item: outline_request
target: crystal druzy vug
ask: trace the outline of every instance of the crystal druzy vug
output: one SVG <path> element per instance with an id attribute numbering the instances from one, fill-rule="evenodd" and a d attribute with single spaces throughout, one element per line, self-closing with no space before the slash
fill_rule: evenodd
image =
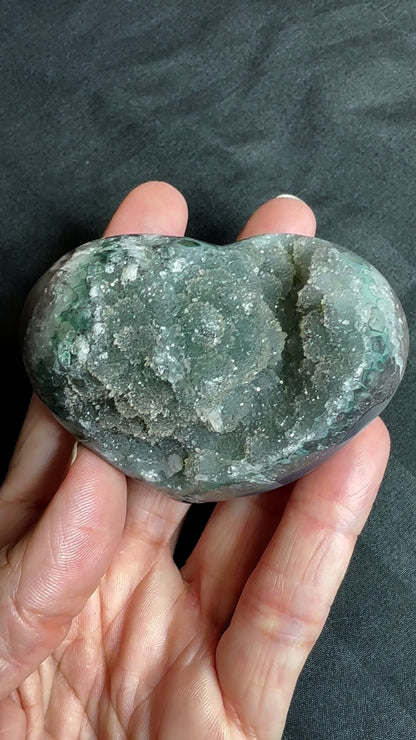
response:
<path id="1" fill-rule="evenodd" d="M 398 387 L 406 363 L 408 336 L 404 312 L 388 283 L 374 267 L 352 252 L 319 239 L 286 234 L 267 234 L 220 247 L 192 239 L 143 234 L 105 238 L 85 244 L 60 260 L 40 279 L 27 300 L 23 325 L 23 358 L 35 391 L 55 415 L 81 442 L 130 476 L 153 483 L 176 498 L 189 501 L 219 500 L 278 487 L 310 470 L 362 428 L 384 408 Z"/>

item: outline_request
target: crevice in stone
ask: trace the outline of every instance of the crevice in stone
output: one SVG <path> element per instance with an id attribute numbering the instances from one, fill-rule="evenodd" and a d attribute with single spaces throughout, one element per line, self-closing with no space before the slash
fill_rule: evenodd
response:
<path id="1" fill-rule="evenodd" d="M 303 341 L 300 330 L 300 325 L 303 314 L 298 308 L 298 293 L 305 285 L 309 277 L 309 269 L 305 269 L 305 265 L 299 265 L 295 259 L 292 251 L 291 257 L 294 270 L 292 288 L 282 302 L 280 318 L 282 329 L 286 334 L 285 344 L 282 354 L 280 376 L 283 380 L 288 402 L 291 405 L 301 390 L 303 381 L 300 369 L 304 358 Z"/>

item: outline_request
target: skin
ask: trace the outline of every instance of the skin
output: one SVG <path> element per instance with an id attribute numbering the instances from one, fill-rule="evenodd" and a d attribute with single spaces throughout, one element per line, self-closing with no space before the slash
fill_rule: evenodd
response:
<path id="1" fill-rule="evenodd" d="M 281 738 L 290 701 L 302 667 L 322 629 L 380 485 L 389 454 L 389 437 L 383 422 L 378 418 L 328 461 L 296 483 L 285 489 L 217 504 L 201 538 L 180 572 L 171 557 L 188 505 L 172 500 L 146 485 L 127 478 L 81 446 L 74 463 L 69 465 L 73 441 L 34 395 L 0 497 L 0 739 L 123 738 L 181 740 L 277 740 Z M 150 232 L 183 236 L 187 222 L 187 206 L 182 194 L 165 182 L 148 182 L 134 189 L 120 206 L 104 234 Z M 284 197 L 265 202 L 248 220 L 239 238 L 267 232 L 290 232 L 314 235 L 316 218 L 304 202 Z"/>

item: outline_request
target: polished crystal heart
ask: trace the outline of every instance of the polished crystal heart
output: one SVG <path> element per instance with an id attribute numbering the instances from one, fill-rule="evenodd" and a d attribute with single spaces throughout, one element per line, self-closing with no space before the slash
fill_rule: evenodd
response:
<path id="1" fill-rule="evenodd" d="M 150 482 L 176 498 L 188 501 L 220 500 L 279 487 L 314 468 L 377 415 L 390 401 L 403 375 L 408 349 L 407 325 L 400 303 L 385 279 L 373 266 L 352 252 L 320 239 L 284 234 L 266 234 L 225 246 L 210 245 L 193 239 L 141 234 L 106 238 L 85 244 L 60 260 L 37 282 L 26 303 L 23 322 L 23 359 L 35 391 L 66 428 L 91 449 L 130 476 Z"/>

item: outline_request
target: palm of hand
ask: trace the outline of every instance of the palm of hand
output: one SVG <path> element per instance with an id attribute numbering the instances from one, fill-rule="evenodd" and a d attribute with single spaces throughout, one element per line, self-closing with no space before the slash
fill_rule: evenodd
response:
<path id="1" fill-rule="evenodd" d="M 75 716 L 80 737 L 188 738 L 246 738 L 248 728 L 244 728 L 223 693 L 224 686 L 217 673 L 219 652 L 222 648 L 220 637 L 225 626 L 226 614 L 235 600 L 232 583 L 222 583 L 205 572 L 194 573 L 191 582 L 186 581 L 173 562 L 169 538 L 177 515 L 183 516 L 184 506 L 160 500 L 169 518 L 155 521 L 157 532 L 152 529 L 153 512 L 138 519 L 135 511 L 134 531 L 123 535 L 120 549 L 95 592 L 73 623 L 65 640 L 42 666 L 36 678 L 32 676 L 28 683 L 28 697 L 33 690 L 31 686 L 36 681 L 47 698 L 48 710 L 45 723 L 54 737 L 66 737 L 68 717 Z M 233 677 L 234 667 L 231 663 L 224 672 L 225 683 L 229 668 Z M 39 727 L 45 721 L 39 713 Z M 197 593 L 203 581 L 203 593 Z"/>
<path id="2" fill-rule="evenodd" d="M 0 726 L 6 738 L 116 738 L 221 739 L 254 738 L 277 740 L 281 735 L 297 678 L 312 647 L 321 630 L 352 553 L 357 534 L 365 523 L 384 471 L 388 453 L 388 436 L 378 419 L 333 458 L 289 489 L 218 504 L 185 567 L 179 572 L 171 556 L 176 535 L 188 507 L 126 478 L 83 448 L 68 473 L 66 466 L 72 441 L 34 397 L 8 476 L 0 494 L 0 543 L 3 547 L 3 564 L 0 574 Z M 183 232 L 186 224 L 185 205 L 178 192 L 163 183 L 148 183 L 133 191 L 118 211 L 106 233 L 136 231 Z M 268 202 L 253 215 L 241 236 L 268 231 L 313 232 L 312 215 L 301 202 L 282 200 Z"/>

